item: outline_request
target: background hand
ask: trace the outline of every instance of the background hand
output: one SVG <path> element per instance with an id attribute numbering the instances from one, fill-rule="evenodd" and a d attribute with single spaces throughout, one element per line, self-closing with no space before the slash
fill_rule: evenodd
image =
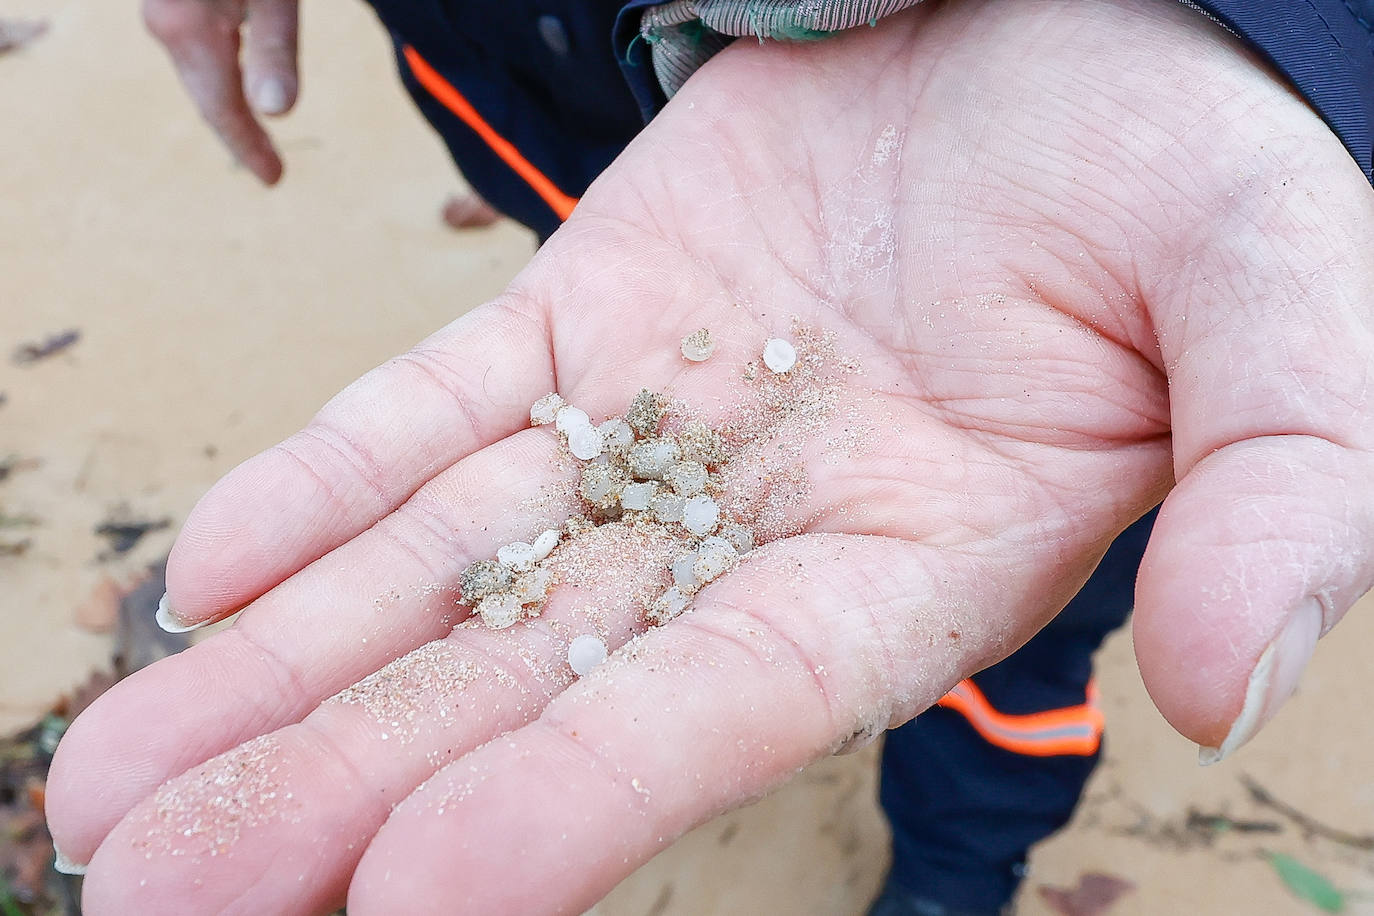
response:
<path id="1" fill-rule="evenodd" d="M 282 175 L 283 162 L 256 115 L 278 116 L 287 113 L 295 103 L 299 87 L 297 74 L 298 0 L 144 0 L 144 17 L 150 31 L 166 46 L 187 91 L 203 116 L 235 157 L 267 185 L 275 184 Z"/>
<path id="2" fill-rule="evenodd" d="M 201 502 L 178 543 L 168 578 L 173 605 L 190 620 L 210 619 L 253 601 L 233 630 L 118 686 L 71 729 L 52 772 L 50 815 L 60 846 L 80 860 L 97 851 L 86 889 L 91 913 L 196 906 L 312 911 L 350 895 L 354 909 L 521 912 L 582 907 L 686 826 L 762 791 L 858 732 L 907 718 L 960 677 L 1012 649 L 1062 603 L 1113 533 L 1181 479 L 1163 514 L 1141 588 L 1139 644 L 1144 672 L 1163 709 L 1191 738 L 1218 745 L 1243 707 L 1251 669 L 1308 598 L 1337 616 L 1369 582 L 1367 470 L 1370 270 L 1357 245 L 1370 221 L 1370 190 L 1328 131 L 1290 95 L 1185 10 L 1078 5 L 990 10 L 972 3 L 908 16 L 818 47 L 736 47 L 704 71 L 594 189 L 509 293 L 344 392 L 300 435 L 240 468 Z M 499 633 L 465 627 L 337 701 L 320 701 L 450 628 L 455 610 L 442 593 L 467 563 L 535 530 L 568 506 L 530 503 L 560 476 L 548 430 L 523 430 L 528 403 L 553 387 L 594 413 L 619 412 L 641 383 L 663 388 L 706 412 L 745 396 L 737 371 L 767 336 L 790 333 L 791 319 L 835 333 L 837 349 L 865 365 L 838 393 L 874 433 L 867 452 L 812 451 L 805 467 L 815 487 L 792 517 L 807 533 L 770 542 L 701 596 L 693 613 L 650 635 L 610 668 L 571 687 L 561 654 L 597 604 L 609 642 L 623 642 L 639 625 L 622 591 L 563 589 L 537 624 Z M 723 348 L 707 365 L 685 367 L 676 340 L 703 324 L 716 329 Z"/>

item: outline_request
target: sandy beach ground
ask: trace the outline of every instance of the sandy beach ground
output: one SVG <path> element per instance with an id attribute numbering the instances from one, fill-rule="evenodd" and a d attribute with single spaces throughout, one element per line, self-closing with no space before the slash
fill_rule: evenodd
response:
<path id="1" fill-rule="evenodd" d="M 161 51 L 142 32 L 134 2 L 6 0 L 0 16 L 46 18 L 50 32 L 25 49 L 0 56 L 0 394 L 0 456 L 21 459 L 0 487 L 0 516 L 37 519 L 33 526 L 0 527 L 0 545 L 29 541 L 25 552 L 0 558 L 0 734 L 28 725 L 110 658 L 110 638 L 79 627 L 74 613 L 109 576 L 122 581 L 163 555 L 197 496 L 233 465 L 300 427 L 322 402 L 355 377 L 501 289 L 534 250 L 530 235 L 509 223 L 458 234 L 439 222 L 439 204 L 459 184 L 444 151 L 404 98 L 377 24 L 360 4 L 306 5 L 303 94 L 298 112 L 274 127 L 288 166 L 282 186 L 266 192 L 232 162 L 190 110 Z M 1100 681 L 1109 730 L 1106 757 L 1072 826 L 1036 851 L 1018 911 L 1025 914 L 1296 914 L 1321 912 L 1281 880 L 1268 854 L 1285 852 L 1348 892 L 1345 912 L 1374 913 L 1374 841 L 1359 841 L 1374 832 L 1374 734 L 1365 715 L 1374 620 L 1368 600 L 1321 646 L 1296 698 L 1254 744 L 1220 767 L 1199 769 L 1193 748 L 1167 728 L 1139 685 L 1127 634 L 1118 634 L 1101 653 Z M 781 793 L 701 827 L 633 876 L 593 911 L 602 916 L 861 913 L 885 870 L 886 837 L 874 800 L 874 750 L 813 766 Z M 94 530 L 110 519 L 155 521 L 170 520 L 123 555 L 101 558 L 111 545 Z M 16 346 L 78 329 L 80 341 L 57 356 L 24 366 L 9 359 Z M 1126 881 L 1119 899 L 1106 905 L 1060 894 L 1093 872 Z M 1247 777 L 1280 803 L 1260 803 L 1246 786 Z"/>

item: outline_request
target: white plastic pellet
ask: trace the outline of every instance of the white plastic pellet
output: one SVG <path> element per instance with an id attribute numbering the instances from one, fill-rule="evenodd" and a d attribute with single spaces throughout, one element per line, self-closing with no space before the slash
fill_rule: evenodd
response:
<path id="1" fill-rule="evenodd" d="M 657 599 L 651 604 L 647 615 L 650 623 L 663 624 L 682 613 L 690 603 L 690 597 L 677 587 L 673 586 L 669 588 Z"/>
<path id="2" fill-rule="evenodd" d="M 713 500 L 706 496 L 696 496 L 686 501 L 683 508 L 682 524 L 692 533 L 700 536 L 709 534 L 716 528 L 719 518 L 719 508 Z"/>
<path id="3" fill-rule="evenodd" d="M 767 340 L 763 350 L 763 360 L 766 366 L 773 372 L 779 374 L 786 373 L 794 367 L 797 359 L 796 351 L 792 344 L 782 339 L 775 338 Z"/>
<path id="4" fill-rule="evenodd" d="M 533 426 L 545 425 L 554 422 L 558 411 L 565 403 L 563 398 L 555 393 L 551 393 L 535 401 L 530 410 L 530 419 Z"/>
<path id="5" fill-rule="evenodd" d="M 613 450 L 628 449 L 634 442 L 633 429 L 622 419 L 614 418 L 603 423 L 598 427 L 603 436 L 606 448 Z"/>
<path id="6" fill-rule="evenodd" d="M 715 345 L 708 328 L 702 328 L 692 334 L 681 339 L 681 353 L 685 359 L 695 362 L 701 362 L 710 358 L 714 351 Z"/>
<path id="7" fill-rule="evenodd" d="M 674 440 L 661 438 L 641 442 L 630 449 L 627 458 L 627 463 L 631 474 L 638 479 L 658 479 L 680 459 L 680 448 Z"/>
<path id="8" fill-rule="evenodd" d="M 521 605 L 517 597 L 509 593 L 502 593 L 486 597 L 479 604 L 477 610 L 486 625 L 494 629 L 503 629 L 512 625 L 518 620 L 521 613 Z"/>
<path id="9" fill-rule="evenodd" d="M 648 510 L 657 490 L 657 485 L 651 482 L 627 484 L 622 490 L 620 499 L 622 508 L 629 510 Z"/>
<path id="10" fill-rule="evenodd" d="M 677 463 L 665 473 L 664 480 L 680 495 L 685 497 L 697 495 L 704 490 L 708 477 L 706 466 L 697 461 L 688 460 Z"/>
<path id="11" fill-rule="evenodd" d="M 558 544 L 560 539 L 560 532 L 556 529 L 547 529 L 537 536 L 532 543 L 536 559 L 541 560 L 546 558 Z"/>
<path id="12" fill-rule="evenodd" d="M 755 546 L 754 537 L 751 531 L 742 525 L 735 523 L 728 523 L 721 526 L 718 534 L 730 542 L 739 554 L 749 553 Z"/>
<path id="13" fill-rule="evenodd" d="M 682 496 L 670 493 L 660 493 L 653 498 L 652 506 L 654 515 L 660 522 L 673 523 L 682 521 L 685 500 Z"/>
<path id="14" fill-rule="evenodd" d="M 508 566 L 519 573 L 532 569 L 537 558 L 535 548 L 531 544 L 523 542 L 514 542 L 498 549 L 497 558 L 499 562 Z"/>
<path id="15" fill-rule="evenodd" d="M 553 573 L 547 566 L 540 566 L 527 573 L 521 574 L 512 586 L 511 593 L 521 605 L 534 603 L 540 601 L 546 597 L 552 583 Z"/>
<path id="16" fill-rule="evenodd" d="M 606 660 L 608 652 L 605 643 L 596 636 L 584 635 L 575 638 L 571 641 L 568 651 L 568 662 L 574 673 L 581 677 Z"/>
<path id="17" fill-rule="evenodd" d="M 580 485 L 580 493 L 587 501 L 600 506 L 609 505 L 612 497 L 612 492 L 618 484 L 616 476 L 608 466 L 599 464 L 593 464 L 586 467 L 583 472 Z"/>
<path id="18" fill-rule="evenodd" d="M 680 590 L 694 589 L 700 584 L 693 570 L 693 565 L 697 558 L 695 554 L 688 553 L 677 557 L 671 564 L 671 571 L 674 583 Z"/>
<path id="19" fill-rule="evenodd" d="M 604 447 L 604 436 L 596 427 L 589 425 L 578 425 L 571 427 L 567 433 L 569 449 L 574 456 L 581 460 L 591 460 L 601 455 Z"/>
<path id="20" fill-rule="evenodd" d="M 728 541 L 720 537 L 706 537 L 700 544 L 692 566 L 692 573 L 699 582 L 704 584 L 713 580 L 731 568 L 737 560 L 738 555 L 733 545 Z"/>
<path id="21" fill-rule="evenodd" d="M 586 412 L 573 406 L 563 406 L 556 411 L 555 418 L 555 426 L 558 431 L 568 435 L 574 429 L 590 426 L 590 419 Z"/>

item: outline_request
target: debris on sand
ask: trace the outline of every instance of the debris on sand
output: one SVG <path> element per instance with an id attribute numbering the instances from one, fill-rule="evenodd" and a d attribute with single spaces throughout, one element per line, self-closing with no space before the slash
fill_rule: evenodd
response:
<path id="1" fill-rule="evenodd" d="M 91 672 L 86 681 L 61 698 L 30 727 L 0 738 L 0 914 L 79 914 L 81 879 L 53 870 L 55 853 L 43 814 L 47 773 L 56 747 L 71 721 L 125 675 L 189 646 L 190 638 L 164 633 L 153 620 L 158 598 L 165 591 L 165 560 L 150 567 L 128 586 L 119 586 L 116 632 L 110 668 Z M 110 588 L 103 583 L 97 590 L 101 601 L 110 599 Z"/>
<path id="2" fill-rule="evenodd" d="M 81 332 L 76 329 L 70 329 L 51 336 L 41 342 L 20 344 L 13 353 L 12 360 L 16 365 L 24 366 L 33 364 L 56 355 L 75 345 L 81 339 Z"/>
<path id="3" fill-rule="evenodd" d="M 1077 887 L 1065 888 L 1050 886 L 1040 886 L 1038 890 L 1041 897 L 1052 911 L 1063 916 L 1103 916 L 1112 909 L 1119 898 L 1135 889 L 1135 885 L 1127 879 L 1106 873 L 1090 872 L 1079 876 Z"/>
<path id="4" fill-rule="evenodd" d="M 95 534 L 107 539 L 110 547 L 98 555 L 97 560 L 104 562 L 127 553 L 135 547 L 143 537 L 149 533 L 170 528 L 171 518 L 163 518 L 152 520 L 134 518 L 126 506 L 120 506 L 111 512 L 110 516 L 93 530 Z"/>
<path id="5" fill-rule="evenodd" d="M 49 26 L 47 20 L 29 20 L 0 18 L 0 54 L 11 51 L 21 49 L 47 32 Z"/>
<path id="6" fill-rule="evenodd" d="M 0 541 L 0 557 L 18 557 L 24 555 L 32 546 L 32 539 L 24 538 L 16 541 Z"/>
<path id="7" fill-rule="evenodd" d="M 0 738 L 0 911 L 8 915 L 18 913 L 79 912 L 75 905 L 78 893 L 52 870 L 53 848 L 43 815 L 46 777 L 52 754 L 67 725 L 67 718 L 50 712 L 28 729 Z M 61 905 L 69 901 L 70 908 Z"/>
<path id="8" fill-rule="evenodd" d="M 0 481 L 4 481 L 16 472 L 36 469 L 42 465 L 41 460 L 36 458 L 26 458 L 15 455 L 9 455 L 0 459 Z"/>
<path id="9" fill-rule="evenodd" d="M 79 628 L 89 633 L 104 634 L 114 631 L 119 615 L 120 603 L 125 593 L 119 582 L 110 576 L 105 576 L 97 584 L 90 593 L 74 610 L 73 621 Z"/>

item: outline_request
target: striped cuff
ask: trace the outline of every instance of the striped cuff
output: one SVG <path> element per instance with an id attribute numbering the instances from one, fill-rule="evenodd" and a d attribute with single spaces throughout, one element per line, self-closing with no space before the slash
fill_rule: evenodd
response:
<path id="1" fill-rule="evenodd" d="M 1374 0 L 1179 0 L 1231 31 L 1282 73 L 1336 133 L 1365 174 L 1374 183 Z M 667 98 L 671 98 L 698 68 L 737 37 L 792 41 L 818 40 L 843 29 L 876 24 L 882 18 L 915 5 L 921 0 L 673 0 L 658 4 L 634 0 L 623 9 L 616 34 L 626 35 L 626 22 L 639 12 L 638 28 L 621 52 L 627 75 L 646 118 Z M 648 47 L 655 87 L 635 85 L 636 47 L 640 40 Z"/>

